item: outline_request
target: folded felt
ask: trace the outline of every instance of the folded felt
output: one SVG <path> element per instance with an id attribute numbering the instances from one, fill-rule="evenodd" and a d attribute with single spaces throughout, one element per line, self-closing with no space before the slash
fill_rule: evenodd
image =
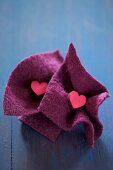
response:
<path id="1" fill-rule="evenodd" d="M 19 119 L 34 129 L 50 139 L 54 142 L 62 130 L 71 130 L 77 126 L 81 122 L 83 122 L 86 136 L 87 142 L 92 147 L 102 133 L 103 128 L 102 124 L 99 119 L 98 114 L 98 108 L 101 103 L 109 96 L 108 92 L 105 86 L 104 86 L 89 74 L 82 65 L 77 55 L 73 44 L 70 44 L 69 49 L 64 62 L 59 52 L 45 54 L 41 54 L 37 56 L 33 56 L 25 60 L 18 65 L 11 75 L 7 85 L 4 97 L 4 110 L 6 114 L 11 115 L 20 115 Z M 42 81 L 48 81 L 48 86 L 47 91 L 43 97 L 37 97 L 32 94 L 31 89 L 29 83 L 35 79 Z M 73 109 L 69 99 L 69 93 L 74 90 L 81 94 L 87 97 L 87 101 L 85 105 L 81 108 Z"/>
<path id="2" fill-rule="evenodd" d="M 87 142 L 89 145 L 93 146 L 96 141 L 100 136 L 102 132 L 103 127 L 98 117 L 98 108 L 101 103 L 109 96 L 106 87 L 104 86 L 90 75 L 85 69 L 80 62 L 73 44 L 70 44 L 68 53 L 65 60 L 58 71 L 54 74 L 50 82 L 46 93 L 38 108 L 38 111 L 42 113 L 62 129 L 65 130 L 70 130 L 74 128 L 78 123 L 83 122 L 85 126 L 85 131 Z M 73 91 L 74 90 L 78 92 L 78 93 L 86 96 L 87 100 L 87 101 L 86 105 L 80 108 L 76 109 L 73 110 L 68 96 L 71 91 Z"/>
<path id="3" fill-rule="evenodd" d="M 33 55 L 25 59 L 17 65 L 13 72 L 11 74 L 6 87 L 4 95 L 3 106 L 5 115 L 15 116 L 30 115 L 29 125 L 36 130 L 46 136 L 52 139 L 57 137 L 61 130 L 51 121 L 43 115 L 42 114 L 37 112 L 37 109 L 43 97 L 43 95 L 39 96 L 36 96 L 33 92 L 31 88 L 31 82 L 35 80 L 39 81 L 40 82 L 44 82 L 42 81 L 49 83 L 50 80 L 53 75 L 58 69 L 63 61 L 63 59 L 59 51 L 57 50 L 58 51 L 44 53 Z M 50 132 L 54 131 L 53 132 L 53 133 Z"/>

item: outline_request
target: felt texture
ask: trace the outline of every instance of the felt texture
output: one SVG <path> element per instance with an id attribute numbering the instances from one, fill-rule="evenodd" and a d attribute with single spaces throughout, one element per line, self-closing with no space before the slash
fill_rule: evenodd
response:
<path id="1" fill-rule="evenodd" d="M 94 145 L 96 141 L 100 136 L 102 132 L 103 128 L 102 124 L 99 119 L 98 114 L 98 108 L 101 103 L 109 96 L 108 92 L 105 86 L 104 86 L 89 74 L 82 65 L 76 53 L 76 51 L 73 45 L 74 44 L 70 44 L 68 52 L 65 60 L 58 71 L 54 74 L 48 86 L 48 87 L 47 91 L 38 108 L 38 111 L 42 113 L 51 120 L 62 129 L 66 131 L 71 130 L 76 127 L 78 123 L 83 122 L 86 136 L 87 143 L 91 146 L 95 146 Z M 74 90 L 78 92 L 78 93 L 83 95 L 87 97 L 87 101 L 86 105 L 80 108 L 74 109 L 73 108 L 69 100 L 68 94 Z"/>
<path id="2" fill-rule="evenodd" d="M 103 128 L 102 124 L 99 119 L 98 114 L 98 109 L 100 105 L 109 95 L 109 94 L 105 86 L 104 86 L 89 74 L 82 65 L 77 55 L 73 44 L 70 44 L 66 57 L 64 62 L 59 52 L 42 54 L 30 57 L 19 64 L 13 72 L 10 77 L 5 91 L 4 100 L 4 112 L 8 115 L 17 115 L 21 121 L 32 127 L 34 129 L 50 139 L 50 140 L 55 141 L 56 139 L 62 131 L 69 131 L 76 127 L 79 123 L 83 123 L 87 142 L 90 146 L 94 146 L 95 143 L 100 136 L 102 132 Z M 31 91 L 29 84 L 36 79 L 40 82 L 47 81 L 48 85 L 46 92 L 43 96 L 34 96 Z M 73 109 L 73 108 L 69 99 L 69 93 L 73 91 L 79 92 L 79 95 L 84 95 L 87 100 L 85 105 L 79 108 Z"/>
<path id="3" fill-rule="evenodd" d="M 16 116 L 20 116 L 19 118 L 20 120 L 24 114 L 27 117 L 23 117 L 23 121 L 34 129 L 54 141 L 61 131 L 59 127 L 58 127 L 51 121 L 46 117 L 40 113 L 37 112 L 37 109 L 44 95 L 38 96 L 32 91 L 31 86 L 31 82 L 35 80 L 36 80 L 40 82 L 45 82 L 49 83 L 50 80 L 52 76 L 58 69 L 63 61 L 63 59 L 59 51 L 57 50 L 58 51 L 44 53 L 33 55 L 25 59 L 19 63 L 11 74 L 8 81 L 5 91 L 4 95 L 3 106 L 5 115 Z M 27 119 L 30 115 L 30 120 L 29 118 Z"/>

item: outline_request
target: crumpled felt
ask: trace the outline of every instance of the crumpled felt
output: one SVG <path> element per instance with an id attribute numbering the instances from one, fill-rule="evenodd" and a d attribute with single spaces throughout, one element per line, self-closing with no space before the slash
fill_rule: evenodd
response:
<path id="1" fill-rule="evenodd" d="M 63 61 L 63 59 L 59 51 L 57 50 L 58 51 L 42 53 L 34 55 L 28 57 L 18 64 L 14 70 L 11 74 L 7 83 L 4 95 L 3 106 L 5 115 L 16 116 L 23 116 L 24 120 L 25 120 L 24 114 L 25 116 L 26 114 L 26 123 L 37 131 L 44 135 L 52 140 L 53 139 L 58 135 L 60 130 L 59 129 L 54 123 L 47 118 L 41 113 L 38 113 L 37 110 L 44 95 L 42 96 L 36 96 L 31 89 L 31 82 L 34 80 L 39 80 L 37 81 L 42 82 L 44 81 L 48 83 L 53 75 L 58 69 Z M 29 117 L 27 121 L 27 116 Z"/>
<path id="2" fill-rule="evenodd" d="M 24 63 L 22 69 L 18 69 L 17 70 L 18 66 L 12 74 L 7 85 L 4 98 L 4 111 L 9 115 L 19 115 L 19 119 L 23 122 L 50 139 L 50 140 L 55 141 L 56 139 L 62 131 L 69 131 L 75 128 L 78 124 L 82 122 L 84 126 L 85 135 L 88 145 L 93 146 L 97 140 L 101 135 L 103 130 L 103 126 L 98 116 L 98 109 L 100 105 L 109 95 L 109 94 L 105 86 L 104 86 L 98 81 L 90 75 L 82 65 L 77 55 L 73 44 L 70 44 L 66 57 L 64 61 L 58 52 L 60 60 L 57 59 L 58 63 L 54 71 L 52 71 L 50 65 L 42 56 L 42 60 L 36 64 L 32 65 L 32 69 L 34 70 L 31 75 L 27 79 L 27 74 L 19 70 L 29 70 L 26 60 L 24 60 L 25 64 Z M 22 81 L 23 83 L 23 79 L 26 85 L 34 79 L 43 80 L 49 82 L 48 87 L 46 92 L 43 97 L 34 97 L 31 101 L 31 97 L 26 88 L 27 85 L 23 86 Z M 74 90 L 78 92 L 78 93 L 86 96 L 87 100 L 86 105 L 80 108 L 73 109 L 69 99 L 69 93 Z M 40 70 L 44 69 L 41 63 L 47 64 L 47 70 L 51 69 L 51 71 L 44 71 L 48 74 L 44 74 Z M 35 68 L 40 73 L 36 78 L 35 76 L 36 72 Z M 54 66 L 53 61 L 49 60 Z M 22 73 L 23 77 L 20 76 L 20 73 Z M 26 100 L 30 102 L 26 104 Z M 23 98 L 25 103 L 23 105 Z M 31 59 L 32 63 L 34 61 Z M 22 64 L 20 62 L 20 67 Z M 20 105 L 22 106 L 20 109 Z M 26 93 L 23 95 L 21 94 Z"/>

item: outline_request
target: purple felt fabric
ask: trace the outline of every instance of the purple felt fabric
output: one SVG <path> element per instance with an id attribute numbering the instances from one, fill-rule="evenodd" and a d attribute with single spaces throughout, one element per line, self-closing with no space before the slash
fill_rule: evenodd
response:
<path id="1" fill-rule="evenodd" d="M 5 115 L 15 116 L 19 116 L 20 121 L 21 119 L 27 124 L 37 131 L 54 141 L 56 138 L 60 133 L 61 129 L 46 117 L 40 113 L 37 112 L 37 109 L 43 97 L 44 96 L 36 96 L 31 89 L 31 83 L 33 80 L 37 80 L 41 82 L 45 81 L 49 83 L 50 80 L 53 75 L 58 69 L 63 61 L 63 59 L 61 55 L 58 50 L 57 51 L 45 53 L 37 54 L 38 55 L 33 55 L 25 59 L 17 65 L 13 72 L 12 72 L 7 84 L 4 95 L 3 106 Z M 25 115 L 27 116 L 22 116 Z"/>
<path id="2" fill-rule="evenodd" d="M 89 145 L 93 146 L 96 141 L 100 136 L 102 132 L 103 127 L 98 117 L 98 108 L 101 103 L 109 96 L 106 87 L 104 86 L 90 75 L 85 69 L 80 62 L 73 44 L 70 44 L 69 50 L 68 52 L 65 60 L 58 71 L 54 74 L 49 84 L 47 91 L 38 108 L 38 111 L 41 112 L 47 117 L 55 123 L 59 127 L 64 130 L 70 130 L 74 128 L 78 123 L 82 122 L 84 123 L 85 131 L 87 142 Z M 72 90 L 74 90 L 78 92 L 78 93 L 86 96 L 87 100 L 86 106 L 77 109 L 73 109 L 70 103 L 68 95 Z"/>
<path id="3" fill-rule="evenodd" d="M 89 74 L 82 65 L 77 55 L 73 44 L 70 44 L 68 52 L 64 61 L 58 51 L 53 53 L 45 53 L 38 55 L 32 56 L 26 59 L 19 64 L 13 72 L 10 77 L 5 91 L 4 100 L 4 112 L 8 115 L 14 115 L 19 116 L 20 120 L 30 126 L 34 129 L 50 139 L 50 140 L 55 141 L 57 137 L 58 137 L 62 130 L 71 130 L 76 127 L 79 123 L 83 122 L 87 142 L 90 146 L 94 146 L 95 143 L 100 136 L 102 132 L 103 128 L 102 124 L 99 119 L 98 114 L 98 108 L 102 103 L 109 95 L 107 90 L 105 86 L 104 86 Z M 69 92 L 74 90 L 78 92 L 78 93 L 86 96 L 87 100 L 86 105 L 82 107 L 77 109 L 73 109 L 68 96 Z M 40 97 L 35 96 L 31 90 L 30 86 L 30 82 L 35 79 L 39 81 L 47 81 L 49 84 L 46 92 L 44 96 Z"/>

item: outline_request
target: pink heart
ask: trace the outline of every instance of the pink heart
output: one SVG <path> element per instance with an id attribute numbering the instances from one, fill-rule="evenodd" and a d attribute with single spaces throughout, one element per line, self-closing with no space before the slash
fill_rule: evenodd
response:
<path id="1" fill-rule="evenodd" d="M 86 101 L 86 97 L 84 95 L 80 95 L 80 97 L 78 93 L 79 92 L 73 91 L 69 93 L 69 98 L 73 108 L 79 108 L 85 105 Z"/>
<path id="2" fill-rule="evenodd" d="M 38 81 L 32 81 L 31 84 L 31 88 L 35 94 L 39 96 L 45 93 L 48 85 L 46 82 L 39 83 Z"/>

